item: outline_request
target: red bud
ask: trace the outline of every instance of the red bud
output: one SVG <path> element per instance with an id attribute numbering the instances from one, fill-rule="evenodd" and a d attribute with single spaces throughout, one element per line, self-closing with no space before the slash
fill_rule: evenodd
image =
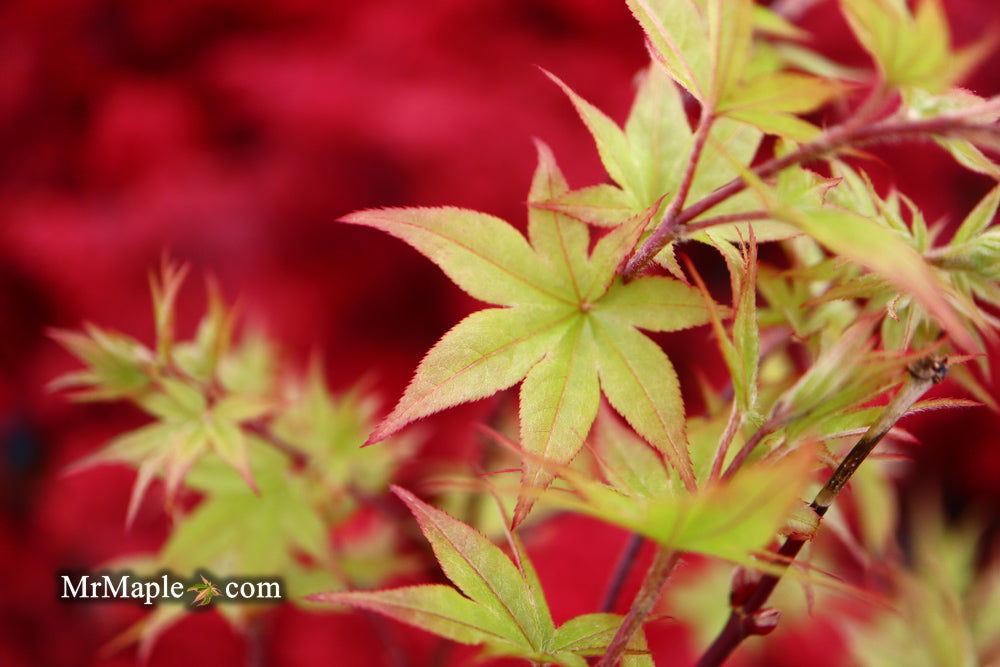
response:
<path id="1" fill-rule="evenodd" d="M 738 567 L 734 572 L 731 583 L 730 602 L 732 607 L 737 608 L 743 605 L 749 598 L 756 586 L 758 581 L 758 575 L 742 567 Z"/>
<path id="2" fill-rule="evenodd" d="M 776 628 L 781 616 L 781 610 L 770 608 L 756 611 L 746 619 L 748 633 L 761 636 L 769 634 Z"/>

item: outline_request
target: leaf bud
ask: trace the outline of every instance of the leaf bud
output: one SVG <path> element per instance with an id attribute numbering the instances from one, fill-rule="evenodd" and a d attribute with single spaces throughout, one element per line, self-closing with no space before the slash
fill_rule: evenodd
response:
<path id="1" fill-rule="evenodd" d="M 781 616 L 781 611 L 773 608 L 759 610 L 747 617 L 745 621 L 748 634 L 763 636 L 769 634 L 776 628 Z"/>

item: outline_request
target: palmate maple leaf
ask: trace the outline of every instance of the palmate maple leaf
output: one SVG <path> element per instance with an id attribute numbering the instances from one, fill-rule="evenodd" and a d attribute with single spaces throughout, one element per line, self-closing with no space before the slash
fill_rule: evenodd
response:
<path id="1" fill-rule="evenodd" d="M 194 591 L 198 592 L 191 604 L 194 606 L 204 606 L 210 604 L 214 598 L 221 595 L 219 588 L 213 583 L 208 580 L 204 575 L 199 575 L 203 583 L 188 588 L 187 591 Z"/>
<path id="2" fill-rule="evenodd" d="M 630 253 L 660 204 L 660 200 L 598 240 L 591 254 L 588 226 L 561 213 L 529 207 L 528 239 L 500 218 L 459 208 L 408 208 L 369 210 L 350 214 L 341 221 L 381 229 L 405 241 L 432 260 L 461 288 L 477 299 L 502 307 L 476 311 L 444 335 L 425 356 L 395 409 L 374 429 L 366 444 L 378 442 L 418 419 L 457 404 L 483 398 L 520 382 L 520 440 L 529 456 L 522 465 L 522 491 L 514 516 L 515 526 L 528 514 L 539 489 L 549 485 L 553 475 L 539 462 L 567 463 L 579 452 L 597 414 L 601 392 L 636 431 L 661 451 L 690 491 L 695 485 L 687 446 L 684 409 L 676 373 L 661 347 L 637 330 L 674 331 L 708 322 L 708 308 L 698 291 L 675 279 L 649 275 L 625 284 L 615 271 Z M 529 203 L 550 200 L 570 190 L 548 146 L 538 141 L 539 163 L 529 192 Z"/>
<path id="3" fill-rule="evenodd" d="M 586 657 L 603 655 L 622 622 L 622 616 L 608 613 L 594 613 L 577 616 L 556 627 L 536 570 L 518 536 L 507 530 L 510 556 L 477 530 L 419 499 L 404 489 L 392 487 L 393 492 L 408 506 L 430 544 L 444 574 L 455 585 L 429 584 L 382 590 L 334 591 L 309 595 L 306 599 L 314 602 L 333 603 L 378 613 L 459 643 L 484 646 L 480 657 L 511 656 L 529 660 L 533 664 L 559 665 L 563 667 L 586 667 Z M 642 630 L 632 637 L 621 663 L 622 667 L 654 667 Z"/>

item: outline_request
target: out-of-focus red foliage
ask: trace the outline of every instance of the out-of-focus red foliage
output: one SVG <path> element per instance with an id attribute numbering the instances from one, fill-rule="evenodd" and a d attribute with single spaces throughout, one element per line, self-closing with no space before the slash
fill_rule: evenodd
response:
<path id="1" fill-rule="evenodd" d="M 553 71 L 618 120 L 632 98 L 631 78 L 646 60 L 639 30 L 622 2 L 614 0 L 368 0 L 362 3 L 333 0 L 19 0 L 0 7 L 0 518 L 0 665 L 130 665 L 138 659 L 133 651 L 100 658 L 98 648 L 140 615 L 134 607 L 57 604 L 54 572 L 157 548 L 169 528 L 151 502 L 130 532 L 122 526 L 132 475 L 111 467 L 63 477 L 62 467 L 139 421 L 131 410 L 113 406 L 72 406 L 46 392 L 45 383 L 75 363 L 43 335 L 47 326 L 77 327 L 85 319 L 150 340 L 152 330 L 145 276 L 164 250 L 218 276 L 227 292 L 301 362 L 314 348 L 323 351 L 334 386 L 345 387 L 366 376 L 392 401 L 421 356 L 472 304 L 426 260 L 390 237 L 332 222 L 347 211 L 370 206 L 454 204 L 491 212 L 520 224 L 534 157 L 530 139 L 538 135 L 552 144 L 572 184 L 598 181 L 602 171 L 589 139 L 563 95 L 533 69 L 535 63 Z M 626 537 L 619 530 L 571 517 L 527 536 L 558 621 L 596 609 L 606 575 Z M 1000 477 L 997 418 L 982 411 L 975 419 L 933 415 L 912 481 L 940 474 L 951 503 L 997 502 Z M 270 665 L 389 665 L 379 634 L 361 615 L 311 615 L 284 608 L 266 620 L 260 652 Z M 897 182 L 935 217 L 958 217 L 982 195 L 987 183 L 954 167 L 935 148 L 906 146 L 884 151 L 885 165 L 870 165 L 880 183 Z M 239 665 L 247 660 L 248 646 L 214 614 L 193 614 L 163 637 L 151 660 L 153 665 Z M 450 411 L 429 422 L 431 439 L 420 460 L 463 455 L 477 444 L 469 423 L 490 408 L 483 404 Z M 821 2 L 802 18 L 823 51 L 852 65 L 866 62 L 831 2 Z M 842 646 L 813 634 L 776 640 L 761 665 L 838 665 Z M 947 5 L 960 43 L 1000 21 L 994 0 L 955 0 Z M 686 664 L 695 651 L 681 629 L 662 622 L 652 642 L 659 665 Z M 442 645 L 428 635 L 392 625 L 413 665 L 432 664 Z M 190 329 L 204 304 L 198 290 L 189 288 L 181 299 L 180 322 Z M 983 66 L 969 84 L 981 95 L 1000 91 L 1000 70 Z M 681 377 L 692 386 L 698 355 L 678 355 Z M 686 333 L 668 343 L 694 350 L 703 339 Z M 453 647 L 441 660 L 463 665 L 471 652 Z"/>

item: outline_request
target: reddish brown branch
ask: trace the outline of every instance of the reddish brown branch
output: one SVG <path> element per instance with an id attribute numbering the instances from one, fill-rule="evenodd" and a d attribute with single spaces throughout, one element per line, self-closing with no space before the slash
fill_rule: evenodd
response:
<path id="1" fill-rule="evenodd" d="M 751 212 L 737 213 L 724 215 L 708 218 L 687 224 L 684 228 L 684 232 L 687 233 L 726 224 L 766 219 L 771 215 L 765 211 L 749 211 Z"/>
<path id="2" fill-rule="evenodd" d="M 244 428 L 249 432 L 255 435 L 269 445 L 287 455 L 291 460 L 294 468 L 301 469 L 308 463 L 309 455 L 303 450 L 277 435 L 260 419 L 244 424 Z"/>
<path id="3" fill-rule="evenodd" d="M 614 667 L 618 663 L 635 633 L 639 630 L 653 608 L 667 579 L 680 558 L 680 552 L 666 550 L 661 547 L 657 551 L 640 590 L 617 632 L 596 667 Z"/>
<path id="4" fill-rule="evenodd" d="M 858 467 L 892 427 L 929 388 L 943 379 L 947 368 L 946 360 L 928 356 L 910 365 L 906 381 L 881 414 L 844 458 L 810 505 L 819 517 L 823 517 L 838 494 L 842 490 Z M 762 609 L 780 580 L 781 573 L 769 573 L 762 576 L 749 591 L 733 590 L 733 608 L 725 626 L 697 663 L 697 667 L 716 667 L 724 662 L 736 647 L 746 638 L 753 635 L 765 634 L 773 628 L 776 621 L 774 614 L 768 614 L 766 624 L 762 623 Z M 774 559 L 777 564 L 791 564 L 808 540 L 790 537 L 783 544 L 776 554 Z"/>
<path id="5" fill-rule="evenodd" d="M 901 140 L 928 135 L 947 137 L 967 135 L 980 141 L 986 138 L 1000 139 L 1000 127 L 976 122 L 969 119 L 984 112 L 977 108 L 945 116 L 918 120 L 904 120 L 894 119 L 858 126 L 848 123 L 832 128 L 815 140 L 785 155 L 771 159 L 751 170 L 757 178 L 764 179 L 794 165 L 808 163 L 844 148 L 864 145 L 879 141 Z M 676 229 L 749 187 L 743 177 L 737 177 L 701 200 L 672 216 L 666 215 L 661 224 L 628 261 L 621 272 L 626 280 L 633 278 L 675 237 Z M 981 109 L 992 108 L 988 102 Z"/>
<path id="6" fill-rule="evenodd" d="M 730 416 L 722 436 L 720 439 L 709 475 L 710 480 L 718 479 L 721 473 L 723 464 L 729 448 L 742 419 L 742 415 L 739 409 L 736 401 L 734 401 L 731 410 Z"/>
<path id="7" fill-rule="evenodd" d="M 604 594 L 600 608 L 601 612 L 612 612 L 627 577 L 640 551 L 645 538 L 637 533 L 633 533 L 629 538 L 616 563 L 614 571 Z"/>
<path id="8" fill-rule="evenodd" d="M 707 142 L 708 136 L 715 119 L 709 107 L 703 105 L 698 127 L 694 136 L 691 153 L 677 191 L 671 203 L 650 239 L 658 236 L 664 239 L 660 249 L 673 237 L 679 215 L 690 191 L 701 155 Z M 623 277 L 627 281 L 634 277 L 636 272 L 629 270 L 627 265 L 622 272 Z M 630 266 L 634 257 L 629 262 Z"/>
<path id="9" fill-rule="evenodd" d="M 759 427 L 737 452 L 722 476 L 722 479 L 727 479 L 731 477 L 745 461 L 756 447 L 762 442 L 764 438 L 773 433 L 781 427 L 783 423 L 782 419 L 772 416 L 764 424 Z"/>

